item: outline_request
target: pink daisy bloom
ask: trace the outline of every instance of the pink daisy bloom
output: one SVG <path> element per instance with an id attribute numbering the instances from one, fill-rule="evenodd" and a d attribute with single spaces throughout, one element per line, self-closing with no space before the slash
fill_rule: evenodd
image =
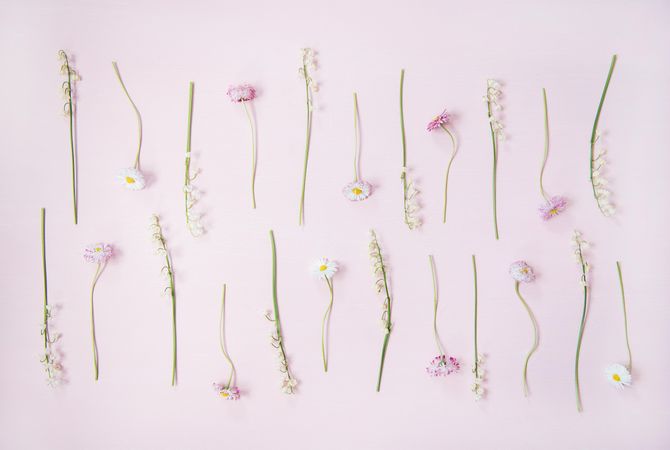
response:
<path id="1" fill-rule="evenodd" d="M 513 279 L 519 282 L 527 283 L 532 281 L 535 279 L 535 275 L 531 266 L 530 266 L 524 261 L 517 261 L 512 263 L 510 267 L 509 272 Z"/>
<path id="2" fill-rule="evenodd" d="M 558 215 L 563 211 L 564 211 L 567 205 L 567 201 L 564 197 L 558 196 L 553 196 L 546 202 L 538 208 L 541 218 L 545 221 L 547 221 Z"/>
<path id="3" fill-rule="evenodd" d="M 104 263 L 111 258 L 113 251 L 111 245 L 103 243 L 97 243 L 86 246 L 84 250 L 84 259 L 88 262 L 99 264 Z"/>
<path id="4" fill-rule="evenodd" d="M 460 365 L 456 358 L 452 357 L 448 357 L 445 355 L 439 355 L 431 360 L 430 365 L 426 369 L 427 373 L 431 376 L 437 377 L 440 376 L 445 376 L 456 372 L 460 369 Z"/>
<path id="5" fill-rule="evenodd" d="M 227 94 L 232 102 L 244 102 L 253 100 L 256 96 L 256 92 L 254 87 L 248 84 L 243 84 L 235 86 L 228 86 Z"/>
<path id="6" fill-rule="evenodd" d="M 226 387 L 222 384 L 216 384 L 215 382 L 214 387 L 220 397 L 227 400 L 239 400 L 240 396 L 240 390 L 235 386 L 230 387 Z"/>
<path id="7" fill-rule="evenodd" d="M 445 109 L 441 114 L 437 115 L 434 119 L 429 122 L 427 126 L 427 131 L 432 131 L 444 125 L 448 124 L 450 120 L 450 116 L 447 113 Z"/>

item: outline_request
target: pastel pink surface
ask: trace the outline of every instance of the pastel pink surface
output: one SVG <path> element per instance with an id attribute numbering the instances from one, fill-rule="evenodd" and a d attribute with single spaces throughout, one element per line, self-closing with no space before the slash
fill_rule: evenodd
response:
<path id="1" fill-rule="evenodd" d="M 214 2 L 2 1 L 0 20 L 1 82 L 3 86 L 0 185 L 3 200 L 0 321 L 0 448 L 140 449 L 383 449 L 431 448 L 662 449 L 670 447 L 668 396 L 668 238 L 667 122 L 670 115 L 669 6 L 666 1 L 426 2 L 395 6 L 383 1 L 326 3 L 301 1 Z M 39 207 L 46 206 L 50 301 L 62 306 L 55 323 L 61 333 L 69 384 L 59 391 L 46 388 L 40 364 L 41 285 Z M 599 214 L 588 183 L 588 143 L 595 112 L 612 53 L 620 55 L 601 120 L 617 214 L 610 220 Z M 58 49 L 69 50 L 82 77 L 78 90 L 80 225 L 72 225 L 67 124 L 61 113 Z M 367 254 L 367 231 L 374 227 L 390 264 L 395 320 L 380 394 L 374 391 L 382 340 L 380 325 L 381 299 L 374 293 Z M 290 398 L 279 391 L 280 379 L 262 311 L 271 307 L 270 228 L 277 237 L 280 306 L 290 364 L 300 384 L 298 394 Z M 593 293 L 582 353 L 581 376 L 584 412 L 576 413 L 573 380 L 574 353 L 581 310 L 581 286 L 568 238 L 575 227 L 592 243 Z M 174 260 L 178 306 L 179 386 L 170 388 L 171 340 L 170 301 L 161 295 L 160 260 L 152 252 L 147 219 L 159 213 Z M 304 86 L 297 73 L 300 47 L 315 47 L 320 62 L 305 210 L 306 227 L 297 227 L 305 126 Z M 200 205 L 208 233 L 196 240 L 189 235 L 184 220 L 182 187 L 188 94 L 188 81 L 195 81 L 192 164 L 203 171 L 195 182 L 204 192 Z M 501 80 L 507 140 L 500 147 L 498 196 L 501 240 L 494 241 L 491 208 L 491 148 L 483 97 L 487 77 Z M 424 227 L 411 233 L 402 222 L 401 155 L 398 104 L 399 69 L 405 68 L 405 108 L 409 169 L 420 189 Z M 115 254 L 96 287 L 100 382 L 93 382 L 87 296 L 94 268 L 81 259 L 83 246 L 100 240 L 112 244 Z M 146 190 L 130 193 L 115 184 L 117 170 L 132 164 L 136 140 L 136 120 L 111 68 L 115 59 L 144 121 L 143 169 L 150 178 Z M 515 295 L 508 264 L 521 258 L 533 266 L 538 278 L 521 289 L 538 318 L 542 342 L 529 367 L 530 398 L 522 397 L 522 363 L 533 337 L 530 321 Z M 480 292 L 480 349 L 487 354 L 487 398 L 476 404 L 470 392 L 472 353 L 472 256 L 477 254 Z M 424 369 L 436 352 L 432 334 L 432 285 L 427 255 L 434 253 L 440 285 L 439 326 L 446 352 L 462 362 L 460 373 L 432 380 Z M 622 260 L 629 305 L 634 387 L 617 393 L 602 374 L 608 364 L 627 360 L 615 260 Z M 309 263 L 322 256 L 339 261 L 330 334 L 329 373 L 322 373 L 319 322 L 327 304 L 328 288 L 309 274 Z M 541 88 L 547 88 L 552 148 L 544 182 L 548 193 L 567 197 L 568 209 L 546 224 L 537 215 L 543 136 Z M 245 81 L 258 88 L 252 104 L 258 127 L 257 211 L 251 210 L 249 129 L 243 109 L 225 96 L 228 85 Z M 238 367 L 239 402 L 224 402 L 211 387 L 227 379 L 227 365 L 218 348 L 218 318 L 222 282 L 228 283 L 228 348 Z M 353 90 L 358 93 L 362 132 L 361 175 L 374 186 L 371 198 L 350 203 L 340 191 L 353 177 Z M 451 170 L 447 224 L 441 222 L 443 178 L 451 143 L 443 132 L 425 132 L 426 123 L 446 107 L 461 147 Z"/>

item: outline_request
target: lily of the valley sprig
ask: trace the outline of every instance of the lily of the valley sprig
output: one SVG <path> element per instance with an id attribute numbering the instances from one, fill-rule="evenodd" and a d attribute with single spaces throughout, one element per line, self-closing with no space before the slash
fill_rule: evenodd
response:
<path id="1" fill-rule="evenodd" d="M 437 327 L 438 293 L 437 277 L 433 255 L 429 255 L 429 262 L 431 270 L 431 276 L 433 284 L 433 332 L 436 345 L 438 350 L 438 354 L 431 361 L 426 370 L 429 375 L 435 377 L 445 376 L 459 371 L 460 365 L 457 359 L 452 356 L 447 356 L 441 343 Z"/>
<path id="2" fill-rule="evenodd" d="M 59 50 L 58 57 L 61 62 L 60 73 L 67 78 L 62 82 L 61 88 L 65 101 L 63 106 L 64 114 L 69 118 L 69 139 L 71 154 L 71 168 L 72 188 L 73 206 L 74 220 L 75 226 L 78 222 L 78 180 L 77 173 L 78 167 L 76 155 L 76 140 L 75 136 L 76 132 L 75 113 L 76 113 L 75 102 L 75 88 L 76 82 L 80 80 L 78 72 L 72 67 L 70 59 L 64 50 Z"/>
<path id="3" fill-rule="evenodd" d="M 531 266 L 530 266 L 524 261 L 515 261 L 510 267 L 509 272 L 511 276 L 515 281 L 515 290 L 517 295 L 528 315 L 531 321 L 533 328 L 533 344 L 526 356 L 523 371 L 523 387 L 524 397 L 529 395 L 527 376 L 528 366 L 530 358 L 538 348 L 539 342 L 538 324 L 534 315 L 531 309 L 521 294 L 520 289 L 521 283 L 529 283 L 535 280 L 535 275 Z"/>
<path id="4" fill-rule="evenodd" d="M 474 282 L 474 355 L 473 368 L 472 370 L 474 378 L 471 386 L 471 390 L 476 401 L 481 400 L 485 394 L 484 382 L 485 382 L 483 366 L 484 360 L 484 354 L 479 353 L 478 346 L 478 292 L 477 271 L 475 255 L 472 255 L 473 276 Z"/>
<path id="5" fill-rule="evenodd" d="M 108 261 L 112 256 L 113 252 L 111 245 L 104 243 L 98 243 L 87 246 L 84 250 L 84 259 L 88 262 L 96 264 L 96 269 L 91 286 L 90 293 L 90 310 L 91 330 L 94 372 L 94 377 L 97 382 L 99 375 L 98 350 L 95 327 L 94 300 L 94 294 L 95 288 L 100 277 L 105 268 Z"/>
<path id="6" fill-rule="evenodd" d="M 43 285 L 43 322 L 41 326 L 41 334 L 43 338 L 44 347 L 44 351 L 40 360 L 46 375 L 47 384 L 52 387 L 57 387 L 64 381 L 63 376 L 63 367 L 59 357 L 59 354 L 54 347 L 57 342 L 60 338 L 60 334 L 53 331 L 53 327 L 51 323 L 53 316 L 53 308 L 48 302 L 46 246 L 45 220 L 46 216 L 45 208 L 41 208 L 41 238 Z"/>
<path id="7" fill-rule="evenodd" d="M 322 320 L 321 339 L 321 346 L 324 371 L 328 372 L 328 354 L 327 345 L 328 327 L 333 306 L 334 296 L 333 282 L 332 278 L 338 270 L 338 266 L 337 262 L 325 258 L 321 258 L 313 264 L 312 271 L 313 275 L 318 278 L 324 280 L 328 287 L 330 296 L 328 305 Z"/>
<path id="8" fill-rule="evenodd" d="M 357 94 L 353 93 L 354 109 L 354 132 L 355 136 L 354 157 L 354 180 L 346 185 L 343 189 L 343 193 L 345 197 L 352 201 L 359 201 L 367 199 L 371 193 L 371 185 L 362 179 L 361 178 L 359 173 L 360 145 L 360 138 L 359 115 Z"/>
<path id="9" fill-rule="evenodd" d="M 227 350 L 225 333 L 226 295 L 226 286 L 224 283 L 223 290 L 221 308 L 219 330 L 219 341 L 221 351 L 224 357 L 230 365 L 230 374 L 226 383 L 214 383 L 214 388 L 220 397 L 227 400 L 238 400 L 240 397 L 240 391 L 236 384 L 236 370 L 233 362 Z"/>
<path id="10" fill-rule="evenodd" d="M 572 238 L 573 248 L 573 252 L 581 271 L 580 282 L 583 288 L 583 304 L 577 343 L 574 372 L 577 409 L 580 413 L 582 409 L 581 393 L 579 381 L 579 366 L 581 347 L 585 328 L 588 309 L 589 291 L 589 280 L 588 275 L 591 267 L 585 258 L 585 251 L 589 245 L 582 237 L 581 233 L 575 230 Z"/>
<path id="11" fill-rule="evenodd" d="M 314 106 L 313 103 L 313 94 L 318 91 L 318 85 L 312 76 L 312 72 L 317 70 L 316 52 L 310 48 L 303 48 L 301 51 L 301 65 L 298 70 L 305 83 L 306 119 L 306 128 L 305 149 L 303 171 L 301 193 L 299 211 L 299 225 L 304 225 L 304 212 L 305 194 L 309 156 L 312 127 L 312 119 Z"/>
<path id="12" fill-rule="evenodd" d="M 279 312 L 277 290 L 277 268 L 276 245 L 273 230 L 269 231 L 270 236 L 272 253 L 272 282 L 273 310 L 265 312 L 265 318 L 272 324 L 271 339 L 271 345 L 276 351 L 279 364 L 279 369 L 282 375 L 282 380 L 281 389 L 284 394 L 294 394 L 296 390 L 297 381 L 293 376 L 290 370 L 285 348 Z"/>
<path id="13" fill-rule="evenodd" d="M 252 206 L 255 210 L 256 206 L 255 186 L 257 154 L 256 147 L 256 132 L 254 120 L 252 112 L 250 110 L 251 106 L 247 106 L 247 103 L 250 102 L 256 98 L 256 91 L 254 87 L 248 84 L 240 84 L 242 85 L 230 86 L 226 92 L 232 103 L 241 103 L 245 112 L 249 123 L 251 135 L 251 157 L 252 161 L 251 180 L 251 188 Z"/>
<path id="14" fill-rule="evenodd" d="M 410 230 L 418 228 L 421 224 L 418 214 L 420 207 L 418 200 L 418 196 L 419 192 L 414 183 L 408 176 L 407 159 L 407 154 L 406 137 L 404 119 L 404 69 L 402 69 L 400 79 L 399 103 L 400 107 L 400 121 L 402 152 L 402 158 L 401 177 L 403 188 L 403 220 Z"/>
<path id="15" fill-rule="evenodd" d="M 565 198 L 561 196 L 549 196 L 544 188 L 543 182 L 543 178 L 548 158 L 549 150 L 549 131 L 548 112 L 546 91 L 543 87 L 542 94 L 543 92 L 544 130 L 544 153 L 539 178 L 540 192 L 545 201 L 539 208 L 539 212 L 542 219 L 546 221 L 549 220 L 558 215 L 566 208 L 567 202 Z"/>
<path id="16" fill-rule="evenodd" d="M 117 176 L 117 179 L 120 184 L 130 190 L 140 190 L 144 188 L 146 184 L 145 178 L 140 169 L 140 157 L 142 142 L 142 120 L 140 112 L 132 99 L 124 83 L 118 68 L 117 62 L 113 61 L 112 64 L 114 71 L 123 91 L 131 105 L 135 113 L 138 125 L 138 144 L 133 166 L 122 169 Z"/>
<path id="17" fill-rule="evenodd" d="M 445 110 L 435 117 L 427 124 L 427 131 L 431 132 L 439 128 L 445 131 L 450 138 L 452 146 L 451 156 L 448 162 L 445 175 L 444 197 L 443 214 L 443 223 L 446 223 L 447 201 L 448 185 L 450 169 L 457 152 L 457 143 L 453 133 L 449 130 L 448 125 L 450 124 L 451 118 L 449 114 Z"/>
<path id="18" fill-rule="evenodd" d="M 384 337 L 382 349 L 376 391 L 380 391 L 382 377 L 387 349 L 392 328 L 392 301 L 388 278 L 388 270 L 376 233 L 370 229 L 369 255 L 375 280 L 375 286 L 377 293 L 383 296 L 381 320 L 381 325 L 384 332 Z"/>
<path id="19" fill-rule="evenodd" d="M 193 183 L 198 174 L 197 170 L 191 175 L 191 137 L 193 109 L 193 104 L 194 82 L 189 82 L 189 101 L 188 112 L 187 135 L 187 141 L 185 159 L 185 164 L 184 187 L 183 185 L 186 224 L 189 231 L 193 237 L 200 237 L 205 231 L 200 219 L 200 214 L 195 211 L 194 207 L 198 200 L 199 193 Z"/>
<path id="20" fill-rule="evenodd" d="M 488 79 L 487 84 L 486 95 L 482 98 L 487 105 L 487 112 L 490 129 L 493 151 L 492 189 L 492 198 L 495 239 L 499 239 L 497 212 L 497 170 L 499 150 L 499 145 L 500 141 L 504 140 L 505 136 L 503 131 L 504 127 L 500 120 L 498 111 L 502 110 L 499 100 L 502 94 L 499 81 Z"/>
<path id="21" fill-rule="evenodd" d="M 598 129 L 599 122 L 602 110 L 611 79 L 617 60 L 616 53 L 612 58 L 610 67 L 598 107 L 592 130 L 590 142 L 590 178 L 593 194 L 599 209 L 604 216 L 609 217 L 615 213 L 615 209 L 610 200 L 610 196 L 611 192 L 607 189 L 607 180 L 603 177 L 603 173 L 606 162 L 605 156 L 606 152 L 603 148 L 598 146 L 600 135 Z"/>
<path id="22" fill-rule="evenodd" d="M 151 239 L 155 247 L 155 253 L 163 259 L 163 265 L 161 269 L 161 273 L 164 279 L 165 285 L 163 293 L 169 295 L 171 300 L 172 318 L 172 346 L 173 350 L 171 380 L 172 387 L 177 384 L 177 340 L 176 317 L 176 296 L 174 275 L 171 257 L 166 244 L 159 218 L 155 213 L 150 219 L 150 227 Z"/>
<path id="23" fill-rule="evenodd" d="M 622 272 L 621 268 L 621 264 L 618 260 L 616 263 L 617 271 L 621 293 L 624 322 L 624 328 L 628 359 L 627 365 L 616 363 L 610 364 L 605 370 L 605 374 L 608 381 L 615 387 L 619 389 L 632 385 L 632 353 L 629 339 L 628 326 L 628 320 L 625 295 Z"/>

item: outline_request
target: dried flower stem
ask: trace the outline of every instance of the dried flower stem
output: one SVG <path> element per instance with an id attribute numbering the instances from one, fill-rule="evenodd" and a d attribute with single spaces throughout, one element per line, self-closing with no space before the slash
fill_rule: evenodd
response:
<path id="1" fill-rule="evenodd" d="M 630 344 L 629 340 L 628 325 L 627 311 L 626 304 L 624 288 L 622 272 L 621 267 L 621 263 L 617 260 L 616 264 L 619 281 L 620 288 L 621 292 L 623 313 L 624 317 L 624 323 L 626 343 L 628 355 L 628 363 L 627 368 L 629 372 L 632 372 L 632 353 Z"/>
<path id="2" fill-rule="evenodd" d="M 60 50 L 59 55 L 64 62 L 62 70 L 66 71 L 68 80 L 63 83 L 63 88 L 67 98 L 67 102 L 65 106 L 65 111 L 69 118 L 69 137 L 71 152 L 71 166 L 72 188 L 74 220 L 75 226 L 78 222 L 78 205 L 77 166 L 75 144 L 75 137 L 74 108 L 72 92 L 73 82 L 72 75 L 75 74 L 74 69 L 70 67 L 68 55 L 64 50 Z"/>
<path id="3" fill-rule="evenodd" d="M 256 209 L 255 184 L 256 175 L 257 157 L 256 142 L 257 140 L 256 135 L 256 131 L 254 123 L 253 117 L 247 106 L 247 101 L 241 101 L 243 107 L 249 122 L 251 134 L 252 146 L 252 162 L 251 183 L 252 205 L 253 209 Z"/>
<path id="4" fill-rule="evenodd" d="M 539 179 L 540 189 L 541 194 L 545 200 L 545 201 L 549 202 L 550 201 L 549 197 L 544 189 L 543 184 L 543 177 L 547 162 L 548 158 L 549 150 L 549 132 L 548 115 L 547 98 L 546 91 L 543 87 L 542 91 L 543 95 L 544 127 L 544 152 Z"/>
<path id="5" fill-rule="evenodd" d="M 477 275 L 476 260 L 475 255 L 472 255 L 473 272 L 474 286 L 474 370 L 475 378 L 479 378 L 479 363 L 478 340 L 478 292 Z"/>
<path id="6" fill-rule="evenodd" d="M 140 166 L 140 155 L 142 143 L 143 130 L 142 121 L 141 115 L 136 105 L 130 96 L 128 91 L 123 81 L 118 68 L 117 62 L 113 60 L 112 64 L 117 78 L 126 96 L 135 112 L 138 124 L 138 147 L 135 158 L 133 167 L 138 170 Z"/>
<path id="7" fill-rule="evenodd" d="M 581 348 L 586 321 L 588 306 L 588 292 L 589 294 L 587 279 L 587 265 L 582 252 L 581 244 L 577 243 L 577 254 L 582 272 L 581 278 L 583 287 L 584 295 L 582 314 L 580 323 L 577 346 L 575 360 L 575 368 L 574 372 L 575 376 L 575 385 L 576 393 L 577 409 L 579 412 L 583 412 L 579 379 L 579 363 Z"/>
<path id="8" fill-rule="evenodd" d="M 226 342 L 225 337 L 225 318 L 226 288 L 226 284 L 224 284 L 223 289 L 220 318 L 219 337 L 221 351 L 228 362 L 231 368 L 231 372 L 227 383 L 225 388 L 228 389 L 235 385 L 236 377 L 236 370 L 233 362 L 227 350 Z"/>
<path id="9" fill-rule="evenodd" d="M 448 184 L 450 169 L 457 152 L 457 145 L 456 140 L 453 134 L 444 124 L 440 124 L 440 126 L 449 136 L 451 140 L 452 144 L 452 153 L 447 166 L 445 176 L 444 200 L 443 213 L 443 223 L 446 223 L 447 202 Z"/>
<path id="10" fill-rule="evenodd" d="M 334 296 L 333 282 L 328 278 L 324 277 L 329 289 L 330 296 L 330 300 L 322 321 L 322 336 L 321 341 L 322 357 L 324 369 L 326 373 L 328 370 L 328 358 L 326 344 L 326 327 L 328 323 L 330 316 L 332 312 Z"/>
<path id="11" fill-rule="evenodd" d="M 309 155 L 311 137 L 312 121 L 313 108 L 312 103 L 312 95 L 310 87 L 310 78 L 307 76 L 308 72 L 308 68 L 306 63 L 303 59 L 303 64 L 302 68 L 305 75 L 306 111 L 306 126 L 305 149 L 303 173 L 300 202 L 299 213 L 299 225 L 304 225 L 304 204 L 306 184 Z"/>
<path id="12" fill-rule="evenodd" d="M 443 347 L 440 341 L 437 325 L 438 296 L 438 290 L 437 277 L 433 254 L 428 256 L 431 271 L 431 275 L 433 287 L 433 304 L 434 308 L 433 327 L 434 337 L 437 347 L 438 351 L 438 355 L 445 355 Z"/>
<path id="13" fill-rule="evenodd" d="M 515 290 L 518 297 L 528 314 L 533 326 L 533 345 L 531 349 L 527 354 L 524 365 L 523 374 L 523 386 L 524 396 L 528 396 L 529 390 L 528 391 L 527 372 L 528 366 L 530 358 L 537 349 L 539 344 L 539 338 L 538 327 L 536 319 L 532 311 L 527 303 L 522 296 L 520 292 L 520 282 L 516 280 L 515 285 Z"/>

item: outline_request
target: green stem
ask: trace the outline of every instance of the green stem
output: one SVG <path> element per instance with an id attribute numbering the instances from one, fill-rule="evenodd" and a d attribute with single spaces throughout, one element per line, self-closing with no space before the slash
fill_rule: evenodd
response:
<path id="1" fill-rule="evenodd" d="M 307 75 L 307 66 L 303 64 L 303 72 L 305 75 L 305 84 L 306 100 L 307 118 L 306 133 L 304 162 L 302 183 L 299 213 L 299 225 L 304 225 L 304 204 L 306 184 L 309 155 L 311 135 L 312 119 L 312 113 L 311 96 L 309 84 L 309 79 Z"/>
<path id="2" fill-rule="evenodd" d="M 388 286 L 388 282 L 387 275 L 382 253 L 375 235 L 373 231 L 373 237 L 379 258 L 379 264 L 382 275 L 385 293 L 385 297 L 384 301 L 385 305 L 385 312 L 384 316 L 386 325 L 379 370 L 376 391 L 380 391 L 382 377 L 388 344 L 391 331 L 392 309 L 392 305 L 391 298 Z"/>
<path id="3" fill-rule="evenodd" d="M 44 332 L 44 345 L 45 351 L 48 350 L 49 341 L 48 326 L 48 320 L 49 316 L 48 309 L 48 300 L 47 277 L 47 272 L 45 240 L 45 208 L 41 208 L 41 247 L 42 261 L 43 283 L 43 293 L 44 299 L 43 310 Z M 48 363 L 48 356 L 47 361 Z"/>
<path id="4" fill-rule="evenodd" d="M 354 165 L 355 181 L 358 182 L 360 178 L 359 175 L 359 169 L 360 147 L 360 140 L 359 117 L 359 113 L 357 97 L 357 93 L 355 92 L 353 93 L 354 105 L 354 118 L 355 140 Z"/>
<path id="5" fill-rule="evenodd" d="M 287 377 L 290 379 L 292 378 L 289 368 L 284 345 L 283 340 L 280 318 L 279 311 L 277 289 L 277 268 L 276 245 L 273 230 L 269 230 L 272 252 L 272 286 L 273 300 L 274 320 L 278 341 L 278 345 L 286 364 Z"/>
<path id="6" fill-rule="evenodd" d="M 254 124 L 253 118 L 247 106 L 245 101 L 242 102 L 247 117 L 249 122 L 251 132 L 252 148 L 252 165 L 251 182 L 252 204 L 253 209 L 256 209 L 255 184 L 256 174 L 257 157 L 256 144 L 256 132 Z"/>
<path id="7" fill-rule="evenodd" d="M 523 384 L 524 396 L 528 396 L 529 390 L 528 391 L 527 372 L 528 366 L 530 358 L 537 349 L 539 344 L 538 327 L 536 319 L 532 311 L 527 303 L 522 296 L 520 292 L 520 283 L 517 281 L 515 284 L 516 293 L 518 297 L 528 314 L 533 326 L 533 345 L 531 349 L 526 356 L 525 361 L 523 372 Z"/>
<path id="8" fill-rule="evenodd" d="M 191 182 L 190 172 L 191 152 L 191 142 L 192 122 L 193 104 L 194 82 L 189 82 L 189 99 L 188 112 L 187 135 L 185 167 L 184 187 L 188 186 Z M 189 215 L 188 213 L 189 209 L 188 198 L 189 196 L 187 192 L 184 192 L 186 221 L 188 225 L 189 221 Z"/>
<path id="9" fill-rule="evenodd" d="M 548 112 L 546 91 L 543 87 L 542 91 L 543 95 L 544 117 L 544 155 L 539 178 L 540 190 L 542 196 L 548 203 L 549 198 L 544 189 L 543 184 L 543 177 L 548 158 L 549 148 L 549 135 Z"/>
<path id="10" fill-rule="evenodd" d="M 404 69 L 401 69 L 400 84 L 400 93 L 399 97 L 400 111 L 400 123 L 402 143 L 402 166 L 403 196 L 403 211 L 406 211 L 407 203 L 407 164 L 406 139 L 404 119 L 403 93 L 404 91 Z"/>
<path id="11" fill-rule="evenodd" d="M 437 277 L 433 254 L 428 256 L 428 257 L 431 270 L 431 274 L 433 287 L 433 310 L 434 314 L 433 321 L 433 327 L 434 337 L 438 350 L 438 355 L 445 355 L 444 349 L 441 344 L 437 327 L 438 296 L 438 292 Z"/>
<path id="12" fill-rule="evenodd" d="M 478 343 L 478 299 L 477 276 L 477 272 L 475 255 L 472 255 L 473 272 L 474 280 L 474 368 L 475 378 L 479 378 L 479 367 L 478 360 L 479 362 Z"/>
<path id="13" fill-rule="evenodd" d="M 176 311 L 176 295 L 174 287 L 174 276 L 170 267 L 171 298 L 172 308 L 172 342 L 173 350 L 172 367 L 171 386 L 177 386 L 177 334 Z"/>
<path id="14" fill-rule="evenodd" d="M 625 333 L 626 343 L 628 355 L 628 367 L 629 372 L 632 372 L 632 353 L 629 340 L 627 312 L 623 279 L 621 267 L 621 263 L 617 260 L 616 264 L 618 275 L 620 288 L 621 292 L 623 312 L 624 318 Z"/>
<path id="15" fill-rule="evenodd" d="M 452 153 L 450 158 L 446 169 L 445 180 L 444 196 L 443 217 L 443 223 L 446 223 L 447 201 L 448 184 L 450 169 L 457 152 L 457 146 L 456 141 L 454 136 L 448 128 L 441 124 L 440 126 L 449 136 L 451 140 L 452 144 Z"/>
<path id="16" fill-rule="evenodd" d="M 68 57 L 66 53 L 62 50 L 62 54 L 64 58 L 67 71 L 67 85 L 69 121 L 69 136 L 71 151 L 71 166 L 72 188 L 74 219 L 75 226 L 78 223 L 78 211 L 77 174 L 76 176 L 77 169 L 74 139 L 74 113 L 72 93 L 72 84 L 71 75 L 72 75 Z"/>
<path id="17" fill-rule="evenodd" d="M 597 139 L 598 124 L 604 103 L 611 79 L 617 60 L 617 56 L 616 54 L 612 56 L 611 63 L 600 100 L 594 122 L 590 142 L 590 181 L 591 181 L 594 198 L 598 201 L 594 179 L 594 159 L 595 147 Z M 600 209 L 600 203 L 598 202 L 598 205 Z"/>
<path id="18" fill-rule="evenodd" d="M 115 73 L 120 84 L 134 111 L 135 112 L 138 124 L 138 147 L 135 158 L 133 167 L 136 169 L 139 169 L 140 161 L 140 155 L 142 143 L 142 131 L 143 131 L 141 115 L 136 105 L 130 96 L 120 74 L 118 67 L 117 62 L 112 62 Z"/>
<path id="19" fill-rule="evenodd" d="M 579 332 L 575 360 L 575 387 L 576 391 L 577 411 L 583 412 L 579 379 L 579 361 L 583 337 L 586 321 L 588 302 L 588 287 L 584 284 L 584 297 L 581 321 L 580 322 Z M 585 283 L 586 277 L 586 270 L 584 265 L 582 262 L 582 278 Z"/>
<path id="20" fill-rule="evenodd" d="M 322 324 L 322 337 L 321 341 L 322 357 L 325 373 L 328 371 L 328 361 L 326 345 L 326 327 L 329 320 L 330 315 L 332 311 L 334 296 L 333 287 L 333 283 L 326 277 L 324 277 L 329 289 L 330 295 L 330 299 L 329 304 L 323 317 Z"/>
<path id="21" fill-rule="evenodd" d="M 495 236 L 497 241 L 499 238 L 497 215 L 497 174 L 498 152 L 498 145 L 496 135 L 490 120 L 493 116 L 493 114 L 490 101 L 487 105 L 490 129 L 493 149 L 493 159 L 492 182 L 492 192 L 493 212 Z"/>
<path id="22" fill-rule="evenodd" d="M 93 355 L 94 377 L 97 382 L 99 375 L 98 352 L 95 329 L 94 301 L 94 291 L 99 278 L 101 274 L 104 269 L 104 265 L 98 262 L 91 287 L 90 294 L 90 311 L 91 327 L 92 347 Z"/>
<path id="23" fill-rule="evenodd" d="M 221 351 L 231 367 L 231 371 L 228 382 L 226 386 L 227 390 L 232 387 L 236 377 L 236 370 L 233 362 L 227 350 L 225 335 L 225 319 L 226 287 L 226 283 L 223 286 L 222 302 L 221 305 L 219 337 Z"/>

